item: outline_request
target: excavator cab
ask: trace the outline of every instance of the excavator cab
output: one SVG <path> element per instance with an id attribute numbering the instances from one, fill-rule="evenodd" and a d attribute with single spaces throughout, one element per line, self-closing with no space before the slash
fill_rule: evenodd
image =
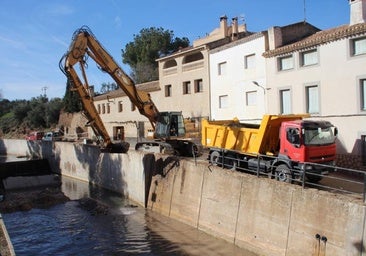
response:
<path id="1" fill-rule="evenodd" d="M 181 112 L 159 112 L 159 117 L 156 123 L 155 132 L 154 137 L 157 139 L 167 139 L 171 138 L 184 137 L 185 135 L 185 131 L 184 120 Z"/>

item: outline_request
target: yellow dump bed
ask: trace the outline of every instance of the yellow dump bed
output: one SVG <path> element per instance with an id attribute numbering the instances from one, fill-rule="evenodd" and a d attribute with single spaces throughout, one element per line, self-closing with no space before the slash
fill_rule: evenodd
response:
<path id="1" fill-rule="evenodd" d="M 289 121 L 298 120 L 308 116 L 309 115 L 265 115 L 262 120 L 260 125 L 241 123 L 236 119 L 232 120 L 210 121 L 203 119 L 202 121 L 202 145 L 206 147 L 212 147 L 226 149 L 254 155 L 259 154 L 273 154 L 277 152 L 279 147 L 279 131 L 282 122 Z"/>

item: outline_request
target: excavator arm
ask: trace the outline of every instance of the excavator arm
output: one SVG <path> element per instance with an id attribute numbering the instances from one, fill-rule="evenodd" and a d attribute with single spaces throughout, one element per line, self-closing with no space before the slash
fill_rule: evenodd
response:
<path id="1" fill-rule="evenodd" d="M 141 114 L 147 117 L 154 128 L 159 118 L 159 112 L 152 100 L 149 93 L 137 89 L 133 81 L 118 65 L 112 57 L 97 40 L 88 27 L 84 26 L 74 32 L 72 40 L 69 49 L 60 61 L 60 68 L 64 73 L 73 87 L 73 90 L 77 91 L 82 103 L 84 112 L 88 120 L 90 125 L 95 133 L 103 138 L 106 149 L 114 146 L 94 104 L 93 98 L 90 91 L 85 69 L 87 56 L 93 59 L 101 70 L 108 73 L 114 80 L 120 88 L 124 91 L 131 101 L 138 109 Z M 79 64 L 81 71 L 82 81 L 75 69 L 76 64 Z"/>
<path id="2" fill-rule="evenodd" d="M 67 77 L 69 82 L 78 93 L 81 99 L 84 111 L 90 125 L 95 133 L 103 138 L 105 151 L 114 152 L 126 152 L 127 143 L 113 144 L 94 104 L 86 74 L 86 61 L 88 57 L 93 59 L 101 70 L 108 73 L 122 90 L 126 93 L 130 100 L 138 109 L 140 113 L 148 118 L 155 132 L 153 136 L 157 139 L 152 142 L 141 142 L 136 144 L 135 149 L 153 152 L 160 152 L 169 153 L 186 156 L 194 156 L 198 155 L 198 147 L 190 140 L 180 139 L 185 137 L 184 121 L 181 112 L 159 112 L 152 100 L 149 93 L 137 89 L 133 81 L 118 65 L 112 57 L 97 40 L 88 27 L 84 26 L 74 32 L 69 49 L 60 61 L 60 68 Z M 78 63 L 80 67 L 81 73 L 80 75 L 76 72 L 75 67 Z"/>

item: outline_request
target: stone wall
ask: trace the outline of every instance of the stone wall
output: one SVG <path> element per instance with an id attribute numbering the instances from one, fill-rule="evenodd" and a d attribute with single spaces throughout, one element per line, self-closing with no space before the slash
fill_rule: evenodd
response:
<path id="1" fill-rule="evenodd" d="M 366 171 L 366 166 L 363 165 L 362 155 L 346 154 L 339 154 L 338 153 L 336 162 L 338 166 L 346 168 L 353 169 L 357 170 Z"/>

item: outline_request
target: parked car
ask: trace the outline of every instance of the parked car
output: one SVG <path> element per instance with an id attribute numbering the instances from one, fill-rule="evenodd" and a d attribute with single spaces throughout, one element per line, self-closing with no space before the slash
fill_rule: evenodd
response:
<path id="1" fill-rule="evenodd" d="M 42 140 L 42 139 L 44 136 L 44 132 L 36 131 L 34 131 L 30 133 L 26 136 L 26 140 Z"/>
<path id="2" fill-rule="evenodd" d="M 62 139 L 62 137 L 59 132 L 48 132 L 43 136 L 43 140 L 48 141 L 61 141 Z"/>

